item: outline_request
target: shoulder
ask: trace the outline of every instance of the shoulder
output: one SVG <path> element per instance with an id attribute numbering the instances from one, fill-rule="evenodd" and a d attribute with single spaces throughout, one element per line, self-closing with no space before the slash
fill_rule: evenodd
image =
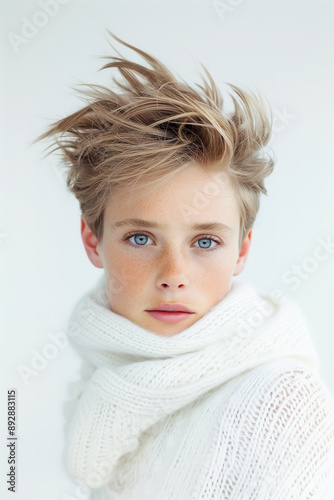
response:
<path id="1" fill-rule="evenodd" d="M 284 413 L 290 418 L 298 420 L 302 419 L 307 416 L 300 410 L 304 407 L 314 411 L 321 408 L 325 409 L 329 417 L 334 418 L 334 401 L 326 385 L 317 370 L 302 362 L 292 358 L 283 358 L 259 366 L 252 370 L 252 376 L 257 382 L 257 391 L 258 395 L 263 397 L 263 402 L 266 410 L 270 410 L 273 416 L 285 408 Z"/>
<path id="2" fill-rule="evenodd" d="M 324 498 L 334 474 L 334 402 L 325 384 L 317 372 L 302 362 L 292 358 L 285 358 L 263 364 L 246 372 L 238 377 L 238 383 L 234 385 L 220 423 L 220 431 L 216 450 L 221 479 L 230 475 L 235 477 L 235 488 L 241 488 L 240 493 L 245 490 L 263 495 L 253 498 L 269 498 L 280 488 L 282 499 Z M 223 454 L 217 450 L 223 450 Z"/>
<path id="3" fill-rule="evenodd" d="M 326 385 L 318 372 L 301 361 L 291 358 L 282 358 L 259 366 L 245 374 L 249 391 L 253 397 L 249 399 L 249 419 L 254 419 L 254 424 L 261 422 L 272 425 L 266 432 L 271 432 L 283 439 L 289 435 L 292 440 L 298 439 L 301 445 L 303 440 L 306 446 L 317 447 L 316 440 L 321 440 L 334 449 L 334 401 Z"/>
<path id="4" fill-rule="evenodd" d="M 334 401 L 327 387 L 318 372 L 299 362 L 292 359 L 282 363 L 277 362 L 272 364 L 272 374 L 268 378 L 268 383 L 264 383 L 262 415 L 267 426 L 263 428 L 268 448 L 267 455 L 268 472 L 272 480 L 272 488 L 285 485 L 287 492 L 290 491 L 291 498 L 325 498 L 330 483 L 334 475 Z M 263 366 L 263 374 L 267 373 Z"/>

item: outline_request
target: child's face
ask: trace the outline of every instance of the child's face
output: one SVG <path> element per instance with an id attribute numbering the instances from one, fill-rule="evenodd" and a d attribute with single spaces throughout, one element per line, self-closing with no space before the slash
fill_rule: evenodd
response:
<path id="1" fill-rule="evenodd" d="M 251 230 L 239 249 L 239 213 L 234 192 L 226 177 L 219 173 L 205 173 L 195 163 L 176 175 L 164 185 L 153 190 L 136 183 L 134 189 L 123 190 L 113 196 L 105 210 L 103 239 L 99 243 L 82 217 L 82 236 L 86 251 L 92 263 L 105 270 L 109 304 L 112 311 L 153 332 L 168 336 L 176 334 L 193 324 L 211 308 L 224 298 L 230 290 L 232 276 L 241 273 L 248 255 L 251 235 Z M 176 303 L 184 305 L 192 312 L 181 319 L 174 314 L 175 323 L 146 312 L 166 303 Z M 163 226 L 163 228 L 146 227 L 135 223 L 117 227 L 112 226 L 128 218 L 142 219 Z M 192 229 L 191 224 L 222 223 L 231 229 Z M 166 313 L 167 319 L 171 321 L 171 313 Z"/>

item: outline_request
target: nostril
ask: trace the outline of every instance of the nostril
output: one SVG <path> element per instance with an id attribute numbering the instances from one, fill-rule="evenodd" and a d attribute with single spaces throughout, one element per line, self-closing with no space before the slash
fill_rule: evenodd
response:
<path id="1" fill-rule="evenodd" d="M 168 287 L 169 285 L 165 283 L 162 283 L 163 288 L 164 287 Z M 176 286 L 179 287 L 177 288 L 182 287 L 185 285 L 182 283 Z"/>

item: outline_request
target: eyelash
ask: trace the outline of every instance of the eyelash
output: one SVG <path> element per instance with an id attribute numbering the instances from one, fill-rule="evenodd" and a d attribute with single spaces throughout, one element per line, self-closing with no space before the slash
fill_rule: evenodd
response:
<path id="1" fill-rule="evenodd" d="M 129 243 L 129 238 L 136 235 L 143 235 L 147 236 L 150 238 L 152 237 L 142 232 L 134 232 L 129 234 L 124 237 L 124 241 L 133 248 L 138 249 L 138 248 L 146 246 L 147 245 L 137 245 L 130 242 Z M 222 242 L 215 238 L 210 235 L 205 235 L 200 237 L 197 241 L 201 239 L 210 239 L 216 242 L 218 244 L 217 245 L 211 248 L 203 249 L 205 248 L 197 247 L 203 250 L 208 251 L 212 251 L 216 249 L 223 244 Z"/>

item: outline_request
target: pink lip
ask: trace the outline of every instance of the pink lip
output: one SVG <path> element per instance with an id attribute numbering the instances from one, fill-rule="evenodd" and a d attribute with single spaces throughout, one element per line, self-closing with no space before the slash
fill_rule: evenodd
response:
<path id="1" fill-rule="evenodd" d="M 190 314 L 194 314 L 195 313 L 187 312 L 171 312 L 152 310 L 147 310 L 146 312 L 156 319 L 167 323 L 175 323 L 183 320 L 189 317 Z"/>
<path id="2" fill-rule="evenodd" d="M 179 312 L 183 312 L 192 313 L 192 311 L 190 311 L 188 307 L 184 306 L 183 304 L 175 303 L 169 302 L 171 303 L 165 303 L 157 304 L 154 306 L 149 310 L 147 311 L 162 311 Z"/>

